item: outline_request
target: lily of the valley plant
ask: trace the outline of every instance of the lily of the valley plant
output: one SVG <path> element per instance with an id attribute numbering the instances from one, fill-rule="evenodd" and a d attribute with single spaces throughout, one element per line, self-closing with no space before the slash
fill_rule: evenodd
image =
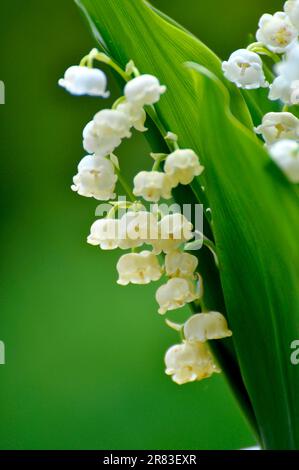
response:
<path id="1" fill-rule="evenodd" d="M 72 189 L 80 195 L 109 203 L 110 210 L 92 225 L 87 242 L 104 250 L 124 250 L 117 263 L 118 281 L 121 286 L 161 281 L 155 292 L 158 312 L 163 315 L 189 304 L 193 313 L 183 325 L 166 317 L 166 325 L 178 331 L 179 339 L 165 354 L 166 373 L 178 384 L 202 380 L 222 370 L 230 383 L 262 447 L 266 449 L 299 449 L 299 370 L 290 359 L 292 342 L 299 338 L 299 255 L 298 232 L 299 209 L 298 198 L 299 168 L 299 0 L 287 1 L 282 12 L 262 15 L 258 23 L 255 42 L 234 51 L 226 61 L 221 62 L 216 55 L 192 35 L 143 0 L 77 0 L 92 26 L 99 43 L 79 64 L 68 68 L 59 84 L 74 95 L 88 95 L 104 99 L 110 95 L 104 67 L 110 66 L 122 85 L 112 107 L 106 110 L 100 102 L 98 112 L 84 128 L 82 139 L 85 154 L 73 179 Z M 134 132 L 143 132 L 155 149 L 149 156 L 147 168 L 140 168 L 136 157 L 136 173 L 132 182 L 126 181 L 122 169 L 127 164 L 116 156 L 124 139 L 134 138 Z M 177 203 L 202 204 L 204 213 L 204 231 L 199 233 L 191 220 L 179 211 L 165 211 L 165 202 L 170 206 L 174 199 Z"/>

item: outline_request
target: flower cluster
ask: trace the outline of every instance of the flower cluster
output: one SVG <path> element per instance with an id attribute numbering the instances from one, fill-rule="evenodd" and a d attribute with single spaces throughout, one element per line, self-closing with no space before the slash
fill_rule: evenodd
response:
<path id="1" fill-rule="evenodd" d="M 132 137 L 132 129 L 145 133 L 146 111 L 154 110 L 154 116 L 158 116 L 154 106 L 166 91 L 166 87 L 160 83 L 157 77 L 147 74 L 141 75 L 131 61 L 125 71 L 120 71 L 126 82 L 123 95 L 113 104 L 112 108 L 100 110 L 85 127 L 83 133 L 83 146 L 88 155 L 83 158 L 78 166 L 78 172 L 73 179 L 72 190 L 83 196 L 109 202 L 109 210 L 106 216 L 95 221 L 92 226 L 87 241 L 90 245 L 98 246 L 103 250 L 130 250 L 121 256 L 117 262 L 118 284 L 124 286 L 131 284 L 143 285 L 158 281 L 164 276 L 166 281 L 156 290 L 156 300 L 158 304 L 158 312 L 162 315 L 169 311 L 178 309 L 192 302 L 200 302 L 203 296 L 203 280 L 197 272 L 198 262 L 197 257 L 186 252 L 185 244 L 194 238 L 194 226 L 181 212 L 161 211 L 156 203 L 154 211 L 147 210 L 140 198 L 147 202 L 158 203 L 161 199 L 172 199 L 172 189 L 180 185 L 188 185 L 204 171 L 197 155 L 192 149 L 180 149 L 177 142 L 178 137 L 171 132 L 165 133 L 164 137 L 170 149 L 169 154 L 150 154 L 155 159 L 151 170 L 147 171 L 142 170 L 134 177 L 133 188 L 123 181 L 118 158 L 114 153 L 124 139 Z M 167 374 L 172 375 L 175 382 L 184 383 L 208 377 L 219 370 L 206 343 L 208 340 L 225 337 L 231 335 L 223 315 L 212 313 L 202 313 L 194 316 L 197 321 L 188 320 L 184 329 L 184 343 L 171 349 L 166 353 Z M 108 96 L 106 77 L 102 71 L 92 68 L 93 60 L 98 59 L 110 64 L 119 71 L 118 66 L 111 62 L 110 58 L 93 50 L 79 66 L 70 67 L 59 84 L 75 95 Z M 114 201 L 117 195 L 116 186 L 118 180 L 129 197 L 130 201 Z"/>
<path id="2" fill-rule="evenodd" d="M 197 257 L 180 251 L 182 245 L 194 237 L 192 225 L 183 214 L 178 213 L 165 215 L 159 219 L 157 215 L 147 211 L 143 206 L 142 210 L 138 210 L 139 206 L 134 205 L 119 218 L 110 217 L 97 220 L 91 227 L 91 232 L 88 238 L 88 243 L 106 250 L 110 250 L 118 248 L 124 250 L 132 250 L 132 252 L 121 256 L 117 264 L 117 269 L 119 277 L 118 281 L 119 285 L 138 284 L 146 284 L 160 279 L 165 272 L 169 280 L 157 290 L 156 297 L 159 307 L 159 313 L 163 314 L 167 311 L 182 307 L 187 303 L 191 302 L 200 297 L 202 290 L 199 282 L 195 277 L 194 273 L 197 267 Z M 165 266 L 160 266 L 158 257 L 161 253 L 165 254 Z M 152 249 L 137 252 L 144 244 L 149 245 Z"/>
<path id="3" fill-rule="evenodd" d="M 290 0 L 285 3 L 283 12 L 277 12 L 273 15 L 264 14 L 260 19 L 256 36 L 257 42 L 249 45 L 247 49 L 241 49 L 232 53 L 228 61 L 223 62 L 222 67 L 225 77 L 240 88 L 250 90 L 269 86 L 269 100 L 280 100 L 285 108 L 280 112 L 266 114 L 263 118 L 261 125 L 255 128 L 255 132 L 261 135 L 265 141 L 269 154 L 272 159 L 285 175 L 291 183 L 299 183 L 299 121 L 296 116 L 287 111 L 288 106 L 299 105 L 299 0 Z M 276 63 L 274 69 L 276 76 L 272 84 L 267 83 L 263 63 L 260 55 L 272 58 Z"/>
<path id="4" fill-rule="evenodd" d="M 204 168 L 199 162 L 198 157 L 193 150 L 187 149 L 177 149 L 166 157 L 164 167 L 164 172 L 158 171 L 142 171 L 135 176 L 134 181 L 134 188 L 133 192 L 135 196 L 141 196 L 144 200 L 152 202 L 158 202 L 160 198 L 171 199 L 172 195 L 172 189 L 178 186 L 178 184 L 187 185 L 191 183 L 195 176 L 199 176 L 203 172 Z"/>

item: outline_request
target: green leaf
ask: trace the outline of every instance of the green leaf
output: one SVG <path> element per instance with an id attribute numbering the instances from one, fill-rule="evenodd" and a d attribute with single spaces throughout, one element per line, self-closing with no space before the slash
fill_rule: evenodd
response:
<path id="1" fill-rule="evenodd" d="M 136 65 L 140 70 L 149 73 L 160 72 L 159 79 L 168 85 L 168 91 L 163 100 L 163 106 L 158 106 L 162 119 L 167 115 L 167 123 L 175 133 L 175 127 L 180 109 L 173 106 L 176 101 L 175 97 L 183 93 L 185 97 L 185 109 L 189 109 L 191 104 L 189 119 L 192 123 L 197 111 L 192 107 L 193 97 L 193 90 L 187 73 L 182 64 L 187 61 L 195 61 L 206 67 L 222 79 L 221 63 L 218 57 L 200 41 L 177 24 L 166 20 L 167 16 L 157 13 L 157 9 L 151 9 L 147 1 L 139 0 L 76 0 L 76 2 L 83 10 L 90 23 L 93 33 L 106 52 L 110 54 L 123 68 L 132 57 Z M 240 91 L 226 82 L 229 86 L 232 102 L 232 107 L 236 109 L 237 117 L 250 127 L 252 121 Z"/>
<path id="2" fill-rule="evenodd" d="M 202 114 L 195 125 L 200 137 L 201 154 L 206 170 L 207 195 L 212 209 L 214 223 L 213 225 L 224 293 L 230 324 L 234 332 L 234 340 L 245 383 L 254 408 L 265 447 L 269 449 L 295 449 L 299 447 L 299 371 L 290 363 L 290 343 L 299 336 L 299 256 L 298 233 L 299 207 L 296 190 L 270 161 L 266 152 L 249 131 L 234 118 L 229 109 L 229 97 L 225 88 L 217 78 L 200 66 L 192 64 L 193 72 Z"/>
<path id="3" fill-rule="evenodd" d="M 262 146 L 251 130 L 252 122 L 240 91 L 223 79 L 220 60 L 196 38 L 152 9 L 143 0 L 78 0 L 77 2 L 85 12 L 96 36 L 106 51 L 123 67 L 132 58 L 141 72 L 155 74 L 168 89 L 156 108 L 165 127 L 179 135 L 181 147 L 190 147 L 199 153 L 206 170 L 190 189 L 178 190 L 176 196 L 180 201 L 196 202 L 202 199 L 201 184 L 206 187 L 206 195 L 213 214 L 213 227 L 220 266 L 221 280 L 228 315 L 234 334 L 233 339 L 244 380 L 257 420 L 264 447 L 270 449 L 294 449 L 299 447 L 299 371 L 290 362 L 290 343 L 299 337 L 299 298 L 298 201 L 296 191 L 270 161 Z M 224 309 L 222 292 L 211 254 L 201 249 L 200 264 L 207 285 L 205 303 L 211 308 Z M 219 342 L 230 378 L 235 384 L 249 414 L 250 407 L 234 358 L 235 354 L 230 342 Z M 193 64 L 193 81 L 184 62 L 198 62 L 210 72 Z M 162 147 L 154 151 L 165 151 Z"/>

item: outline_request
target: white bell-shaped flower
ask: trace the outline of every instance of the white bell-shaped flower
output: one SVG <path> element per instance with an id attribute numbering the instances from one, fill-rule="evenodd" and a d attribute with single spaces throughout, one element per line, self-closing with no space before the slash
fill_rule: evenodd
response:
<path id="1" fill-rule="evenodd" d="M 96 246 L 100 246 L 101 250 L 112 250 L 118 248 L 119 244 L 118 237 L 119 239 L 119 220 L 112 218 L 103 218 L 95 221 L 91 228 L 90 234 L 88 237 L 87 242 L 92 245 Z"/>
<path id="2" fill-rule="evenodd" d="M 172 183 L 169 177 L 164 173 L 156 171 L 142 171 L 136 175 L 134 179 L 134 188 L 133 192 L 135 196 L 141 196 L 144 200 L 152 202 L 158 202 L 162 198 L 166 199 L 170 199 L 172 196 L 171 192 L 172 188 Z"/>
<path id="3" fill-rule="evenodd" d="M 116 195 L 114 193 L 117 177 L 114 172 L 114 167 L 110 160 L 100 156 L 88 155 L 82 159 L 78 166 L 78 174 L 74 176 L 73 181 L 72 190 L 85 197 L 92 197 L 98 200 L 104 201 L 114 199 Z"/>
<path id="4" fill-rule="evenodd" d="M 184 334 L 187 341 L 195 341 L 204 342 L 210 340 L 220 339 L 232 336 L 232 332 L 228 328 L 227 322 L 225 318 L 221 313 L 215 312 L 210 312 L 208 313 L 202 313 L 191 316 L 184 326 Z"/>
<path id="5" fill-rule="evenodd" d="M 125 102 L 123 102 L 118 105 L 116 109 L 121 112 L 123 112 L 129 119 L 131 126 L 135 128 L 135 129 L 140 132 L 144 132 L 148 130 L 145 126 L 145 122 L 147 117 L 144 109 L 138 105 L 133 104 L 135 103 Z"/>
<path id="6" fill-rule="evenodd" d="M 262 61 L 259 55 L 246 49 L 239 49 L 231 54 L 228 61 L 222 62 L 222 69 L 226 78 L 230 81 L 236 84 L 239 88 L 248 89 L 256 89 L 262 87 L 268 87 L 268 83 L 265 78 Z"/>
<path id="7" fill-rule="evenodd" d="M 195 256 L 188 253 L 181 252 L 177 251 L 172 251 L 165 256 L 165 266 L 166 274 L 170 277 L 190 278 L 194 278 L 194 274 L 196 269 L 198 265 L 198 260 Z"/>
<path id="8" fill-rule="evenodd" d="M 164 170 L 167 175 L 171 178 L 172 183 L 175 188 L 178 184 L 187 185 L 191 183 L 195 176 L 199 176 L 203 171 L 204 167 L 200 165 L 198 157 L 194 151 L 189 149 L 179 149 L 168 155 L 165 161 Z"/>
<path id="9" fill-rule="evenodd" d="M 298 40 L 287 52 L 286 56 L 284 58 L 280 63 L 276 64 L 275 69 L 277 75 L 282 75 L 286 78 L 291 82 L 299 80 L 299 45 Z"/>
<path id="10" fill-rule="evenodd" d="M 140 246 L 145 243 L 152 238 L 157 238 L 158 228 L 158 221 L 156 216 L 152 213 L 146 211 L 140 210 L 142 211 L 129 211 L 121 217 L 120 222 L 120 234 L 119 247 L 122 249 L 127 249 L 136 247 Z"/>
<path id="11" fill-rule="evenodd" d="M 192 302 L 198 298 L 198 295 L 195 290 L 194 284 L 190 281 L 184 278 L 171 278 L 168 282 L 160 287 L 159 288 L 156 293 L 156 299 L 160 307 L 158 311 L 160 314 L 164 314 L 168 311 L 178 309 L 185 306 L 188 303 Z"/>
<path id="12" fill-rule="evenodd" d="M 194 236 L 193 232 L 193 226 L 183 214 L 179 213 L 175 213 L 164 216 L 159 223 L 158 228 L 158 238 L 150 240 L 155 252 L 158 254 L 162 252 L 169 253 L 173 251 L 178 249 L 181 245 L 187 241 L 191 240 Z"/>
<path id="13" fill-rule="evenodd" d="M 274 100 L 280 99 L 284 103 L 290 105 L 294 104 L 298 104 L 299 78 L 299 44 L 297 43 L 287 52 L 286 56 L 282 62 L 278 63 L 275 67 L 275 71 L 278 76 L 274 81 L 270 87 L 269 99 Z"/>
<path id="14" fill-rule="evenodd" d="M 126 85 L 124 91 L 125 96 L 128 102 L 130 102 L 142 107 L 146 105 L 152 105 L 156 103 L 160 100 L 160 96 L 166 91 L 166 86 L 162 86 L 159 81 L 157 77 L 148 74 L 144 74 L 137 77 L 129 81 Z"/>
<path id="15" fill-rule="evenodd" d="M 172 376 L 172 380 L 179 385 L 204 379 L 209 377 L 214 373 L 219 373 L 220 370 L 216 364 L 210 351 L 206 344 L 198 342 L 186 342 L 173 346 L 167 351 L 165 356 L 166 374 Z"/>
<path id="16" fill-rule="evenodd" d="M 298 32 L 290 20 L 287 14 L 283 12 L 277 12 L 273 15 L 269 14 L 264 14 L 260 19 L 259 24 L 259 28 L 256 35 L 257 41 L 262 43 L 271 51 L 277 53 L 282 53 L 286 52 L 287 48 L 294 44 L 298 36 Z"/>
<path id="17" fill-rule="evenodd" d="M 106 91 L 107 83 L 107 79 L 105 74 L 101 70 L 87 67 L 83 66 L 70 66 L 66 71 L 63 79 L 60 79 L 58 83 L 69 92 L 74 95 L 82 95 L 97 96 L 105 98 L 109 97 L 109 93 L 110 92 Z"/>
<path id="18" fill-rule="evenodd" d="M 281 140 L 272 145 L 269 150 L 271 158 L 282 171 L 291 183 L 299 184 L 299 143 L 292 140 Z"/>
<path id="19" fill-rule="evenodd" d="M 292 23 L 299 32 L 299 0 L 290 0 L 286 2 L 284 6 L 284 10 L 290 19 Z"/>
<path id="20" fill-rule="evenodd" d="M 130 127 L 131 127 L 130 121 L 128 117 L 125 113 L 116 110 L 108 109 L 104 109 L 97 113 L 92 121 L 88 123 L 83 132 L 83 144 L 84 148 L 87 152 L 102 156 L 105 156 L 113 152 L 121 143 L 122 139 L 131 137 Z"/>
<path id="21" fill-rule="evenodd" d="M 291 96 L 292 94 L 291 83 L 289 79 L 282 75 L 281 75 L 276 78 L 270 86 L 269 99 L 273 101 L 278 100 L 280 100 L 285 104 L 291 105 Z"/>
<path id="22" fill-rule="evenodd" d="M 270 145 L 279 140 L 286 139 L 292 139 L 296 140 L 299 139 L 299 122 L 298 118 L 291 113 L 287 112 L 270 112 L 263 117 L 262 124 L 256 128 L 255 127 L 255 132 L 262 135 L 267 145 Z"/>
<path id="23" fill-rule="evenodd" d="M 117 264 L 117 270 L 119 274 L 118 284 L 123 285 L 128 285 L 129 283 L 136 284 L 147 284 L 153 281 L 159 280 L 162 274 L 162 270 L 159 264 L 158 259 L 155 254 L 149 251 L 143 251 L 140 253 L 132 253 L 124 255 L 120 258 Z"/>

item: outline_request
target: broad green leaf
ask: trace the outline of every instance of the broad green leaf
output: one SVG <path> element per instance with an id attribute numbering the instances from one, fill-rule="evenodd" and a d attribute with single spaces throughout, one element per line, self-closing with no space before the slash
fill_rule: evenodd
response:
<path id="1" fill-rule="evenodd" d="M 219 59 L 197 39 L 153 10 L 142 0 L 76 0 L 87 16 L 96 36 L 107 52 L 123 66 L 132 58 L 142 73 L 154 73 L 169 88 L 157 108 L 165 127 L 179 135 L 181 146 L 191 147 L 199 153 L 206 170 L 201 178 L 192 185 L 192 192 L 187 189 L 177 196 L 180 200 L 201 201 L 200 185 L 204 184 L 213 216 L 213 230 L 217 244 L 222 286 L 230 325 L 234 331 L 233 339 L 244 380 L 257 420 L 264 448 L 299 448 L 299 371 L 290 362 L 290 343 L 299 336 L 299 305 L 298 276 L 299 262 L 297 225 L 299 212 L 296 192 L 269 160 L 262 146 L 251 130 L 252 123 L 240 92 L 223 79 Z M 201 250 L 201 266 L 207 286 L 207 304 L 210 308 L 223 309 L 223 299 L 218 277 L 211 255 Z M 234 357 L 234 351 L 224 342 L 221 346 L 229 375 L 250 411 Z M 196 87 L 184 62 L 196 62 L 210 71 L 210 75 L 193 65 Z"/>
<path id="2" fill-rule="evenodd" d="M 299 445 L 299 371 L 290 361 L 290 343 L 299 336 L 299 251 L 298 238 L 299 200 L 295 189 L 270 161 L 267 154 L 251 133 L 232 116 L 229 107 L 229 95 L 220 81 L 197 65 L 193 64 L 192 68 L 202 112 L 196 125 L 200 139 L 200 153 L 206 168 L 207 193 L 214 217 L 214 232 L 219 260 L 222 283 L 229 319 L 234 332 L 234 340 L 245 383 L 255 411 L 265 447 L 276 449 L 296 449 Z M 217 132 L 213 132 L 212 123 Z"/>

